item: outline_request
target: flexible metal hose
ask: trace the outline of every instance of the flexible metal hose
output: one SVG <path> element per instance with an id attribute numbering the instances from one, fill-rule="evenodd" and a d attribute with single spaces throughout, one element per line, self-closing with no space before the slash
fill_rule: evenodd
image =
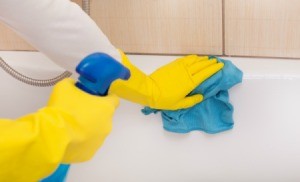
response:
<path id="1" fill-rule="evenodd" d="M 0 57 L 0 67 L 6 72 L 18 80 L 22 82 L 33 86 L 42 87 L 47 87 L 55 85 L 58 82 L 63 79 L 71 76 L 73 74 L 67 71 L 64 72 L 58 76 L 54 78 L 50 79 L 42 80 L 38 79 L 34 79 L 26 76 L 20 73 L 11 67 Z"/>
<path id="2" fill-rule="evenodd" d="M 56 77 L 49 79 L 42 80 L 38 79 L 31 78 L 24 75 L 20 73 L 7 64 L 0 56 L 0 67 L 6 72 L 13 77 L 22 82 L 33 86 L 42 87 L 46 87 L 55 85 L 58 82 L 63 79 L 71 76 L 73 74 L 70 72 L 66 71 Z M 89 16 L 90 14 L 90 0 L 82 0 L 82 8 Z"/>
<path id="3" fill-rule="evenodd" d="M 89 16 L 90 14 L 90 0 L 82 0 L 82 8 Z"/>

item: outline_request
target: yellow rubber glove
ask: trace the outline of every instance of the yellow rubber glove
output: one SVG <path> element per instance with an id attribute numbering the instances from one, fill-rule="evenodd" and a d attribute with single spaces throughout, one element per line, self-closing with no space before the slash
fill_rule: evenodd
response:
<path id="1" fill-rule="evenodd" d="M 57 168 L 60 163 L 71 163 L 89 160 L 103 143 L 106 136 L 110 133 L 112 126 L 112 116 L 118 104 L 118 97 L 110 95 L 103 97 L 99 97 L 90 95 L 78 89 L 74 85 L 74 81 L 70 79 L 66 79 L 59 83 L 55 86 L 47 107 L 41 109 L 35 113 L 20 118 L 14 121 L 5 119 L 0 119 L 0 182 L 35 182 L 51 174 Z"/>
<path id="2" fill-rule="evenodd" d="M 199 94 L 200 95 L 186 96 L 200 84 L 218 71 L 223 68 L 224 64 L 222 63 L 218 63 L 216 59 L 209 60 L 207 56 L 201 57 L 196 55 L 192 55 L 180 58 L 160 68 L 148 76 L 133 65 L 130 62 L 126 55 L 120 51 L 122 59 L 122 63 L 130 70 L 131 74 L 130 79 L 126 81 L 118 80 L 113 83 L 109 91 L 118 95 L 118 96 L 128 100 L 134 102 L 157 109 L 176 110 L 178 109 L 189 108 L 203 100 L 203 96 Z"/>

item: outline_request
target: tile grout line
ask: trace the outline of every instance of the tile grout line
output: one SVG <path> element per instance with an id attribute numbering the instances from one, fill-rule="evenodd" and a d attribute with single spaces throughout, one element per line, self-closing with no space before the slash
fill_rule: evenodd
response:
<path id="1" fill-rule="evenodd" d="M 225 53 L 225 0 L 222 0 L 221 4 L 222 8 L 222 20 L 221 18 L 222 22 L 222 54 L 223 56 L 227 55 Z"/>

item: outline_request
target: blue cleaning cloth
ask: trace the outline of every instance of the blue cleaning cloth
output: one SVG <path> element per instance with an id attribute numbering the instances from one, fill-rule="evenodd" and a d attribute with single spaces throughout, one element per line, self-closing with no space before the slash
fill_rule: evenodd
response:
<path id="1" fill-rule="evenodd" d="M 191 108 L 174 111 L 164 110 L 158 110 L 146 107 L 141 111 L 146 115 L 160 111 L 163 121 L 163 125 L 164 129 L 171 132 L 180 133 L 187 133 L 194 130 L 198 130 L 203 131 L 207 133 L 212 134 L 218 133 L 233 128 L 234 123 L 232 115 L 233 115 L 233 106 L 229 102 L 229 98 L 228 89 L 241 82 L 243 74 L 241 70 L 240 70 L 230 61 L 212 56 L 209 58 L 216 58 L 220 62 L 224 63 L 223 69 L 208 79 L 193 90 L 189 95 L 199 94 L 203 94 L 205 100 Z"/>
<path id="2" fill-rule="evenodd" d="M 41 182 L 65 182 L 66 180 L 67 175 L 70 165 L 66 164 L 61 164 L 54 173 L 49 176 L 46 178 L 40 181 Z"/>

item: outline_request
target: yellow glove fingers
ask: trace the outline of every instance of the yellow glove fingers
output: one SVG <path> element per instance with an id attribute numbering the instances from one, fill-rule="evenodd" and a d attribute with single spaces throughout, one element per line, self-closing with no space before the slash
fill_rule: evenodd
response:
<path id="1" fill-rule="evenodd" d="M 217 63 L 217 60 L 215 59 L 213 60 L 209 60 L 198 62 L 195 63 L 191 65 L 188 69 L 189 69 L 189 73 L 192 75 L 194 75 L 208 67 L 212 65 Z"/>
<path id="2" fill-rule="evenodd" d="M 127 81 L 117 81 L 112 84 L 110 91 L 125 99 L 144 105 L 152 107 L 151 108 L 172 110 L 186 108 L 190 107 L 202 101 L 203 97 L 201 95 L 190 97 L 185 96 L 192 91 L 196 87 L 205 80 L 217 72 L 223 67 L 223 63 L 217 63 L 217 60 L 209 60 L 209 56 L 203 56 L 191 55 L 179 58 L 159 68 L 148 76 L 140 70 L 131 64 L 129 60 L 124 53 L 120 51 L 122 58 L 122 63 L 131 71 L 131 78 Z"/>
<path id="3" fill-rule="evenodd" d="M 189 55 L 182 58 L 179 58 L 178 61 L 182 61 L 184 65 L 189 66 L 195 63 L 203 61 L 209 60 L 208 56 L 204 56 L 200 57 L 196 55 Z"/>
<path id="4" fill-rule="evenodd" d="M 198 61 L 202 61 L 209 60 L 209 57 L 207 56 L 203 56 L 199 57 L 198 55 Z"/>
<path id="5" fill-rule="evenodd" d="M 176 60 L 176 61 L 180 61 L 181 62 L 185 65 L 188 66 L 198 61 L 198 56 L 196 55 L 189 55 L 184 57 L 183 57 Z"/>
<path id="6" fill-rule="evenodd" d="M 198 94 L 196 95 L 186 97 L 178 102 L 177 104 L 173 106 L 170 110 L 186 109 L 187 108 L 194 106 L 196 104 L 201 103 L 199 102 L 203 101 L 203 95 Z"/>
<path id="7" fill-rule="evenodd" d="M 222 63 L 216 63 L 218 64 L 214 64 L 206 68 L 200 72 L 199 72 L 196 74 L 192 76 L 192 78 L 196 86 L 197 86 L 202 83 L 202 82 L 210 77 L 220 70 L 224 67 L 224 64 Z"/>

